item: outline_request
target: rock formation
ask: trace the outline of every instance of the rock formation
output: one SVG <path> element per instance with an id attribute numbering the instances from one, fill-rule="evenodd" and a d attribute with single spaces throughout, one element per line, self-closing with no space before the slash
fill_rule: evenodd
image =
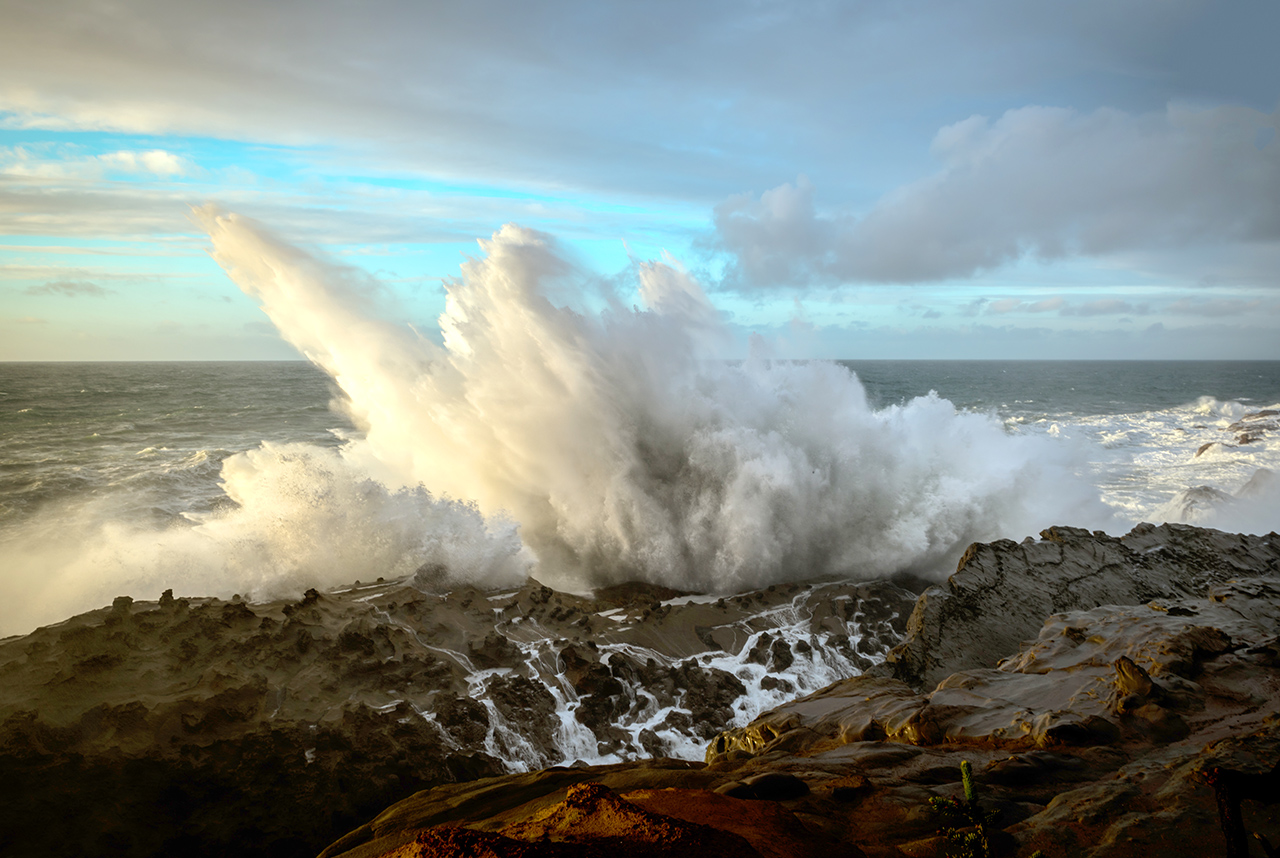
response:
<path id="1" fill-rule="evenodd" d="M 1005 540 L 970 547 L 951 580 L 916 597 L 890 583 L 810 582 L 721 597 L 629 585 L 585 597 L 555 592 L 533 581 L 519 591 L 431 594 L 385 581 L 266 605 L 166 596 L 157 603 L 120 598 L 111 606 L 0 644 L 0 853 L 7 855 L 305 855 L 324 850 L 325 858 L 618 855 L 931 856 L 979 830 L 990 855 L 1241 856 L 1280 840 L 1275 801 L 1280 738 L 1280 536 L 1238 536 L 1194 527 L 1144 525 L 1119 538 L 1059 526 L 1021 544 Z M 972 802 L 960 781 L 965 761 L 974 767 Z M 949 807 L 979 828 L 944 818 Z"/>
<path id="2" fill-rule="evenodd" d="M 900 638 L 915 595 L 890 583 L 823 582 L 775 587 L 726 597 L 690 595 L 637 583 L 586 597 L 557 593 L 533 580 L 518 591 L 429 594 L 403 583 L 376 582 L 329 593 L 310 591 L 298 601 L 256 604 L 164 595 L 157 603 L 130 599 L 0 644 L 0 854 L 231 854 L 309 855 L 391 802 L 415 789 L 550 765 L 667 756 L 700 757 L 706 741 L 728 726 L 744 723 L 763 709 L 877 662 Z M 766 636 L 771 643 L 764 658 L 746 659 Z"/>
<path id="3" fill-rule="evenodd" d="M 1251 835 L 1259 848 L 1280 840 L 1280 820 L 1274 812 L 1280 740 L 1280 536 L 1243 537 L 1183 526 L 1140 527 L 1120 540 L 1061 527 L 1046 531 L 1039 543 L 974 545 L 946 588 L 928 592 L 918 601 L 908 636 L 884 665 L 774 708 L 744 726 L 723 731 L 708 744 L 705 767 L 674 769 L 658 761 L 604 769 L 557 770 L 476 782 L 460 802 L 456 787 L 438 787 L 401 802 L 325 851 L 326 858 L 374 858 L 440 824 L 510 832 L 564 798 L 567 784 L 598 781 L 620 792 L 622 799 L 662 792 L 661 814 L 698 806 L 709 790 L 723 807 L 696 820 L 744 835 L 762 855 L 761 841 L 867 856 L 934 856 L 947 849 L 945 808 L 972 808 L 971 819 L 982 820 L 986 854 L 1029 856 L 1245 856 Z M 754 838 L 725 821 L 761 807 L 792 834 Z M 974 769 L 973 802 L 966 802 L 960 767 L 967 761 Z"/>

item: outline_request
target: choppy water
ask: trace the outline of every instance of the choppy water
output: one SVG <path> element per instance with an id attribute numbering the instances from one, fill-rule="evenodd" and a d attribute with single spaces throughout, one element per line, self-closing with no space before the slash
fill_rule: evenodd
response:
<path id="1" fill-rule="evenodd" d="M 143 518 L 162 525 L 190 513 L 207 513 L 230 503 L 218 485 L 222 461 L 233 453 L 246 451 L 263 443 L 301 442 L 334 448 L 354 427 L 330 405 L 336 389 L 324 374 L 305 362 L 195 362 L 183 363 L 0 363 L 0 528 L 13 529 L 44 505 L 111 495 L 119 506 L 122 519 Z"/>

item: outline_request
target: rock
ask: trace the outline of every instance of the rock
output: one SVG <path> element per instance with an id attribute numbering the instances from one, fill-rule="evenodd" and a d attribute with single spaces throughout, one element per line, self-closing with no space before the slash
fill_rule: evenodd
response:
<path id="1" fill-rule="evenodd" d="M 705 790 L 667 788 L 660 790 L 649 789 L 623 793 L 623 799 L 651 811 L 694 822 L 703 822 L 719 829 L 742 836 L 764 858 L 860 858 L 865 854 L 852 844 L 818 830 L 802 821 L 795 813 L 771 801 L 743 801 Z"/>
<path id="2" fill-rule="evenodd" d="M 741 836 L 714 828 L 709 825 L 651 812 L 624 800 L 603 784 L 591 782 L 569 786 L 563 802 L 502 830 L 503 834 L 514 839 L 532 842 L 570 843 L 595 847 L 596 854 L 605 849 L 611 854 L 623 856 L 642 856 L 690 855 L 759 857 L 759 853 Z"/>
<path id="3" fill-rule="evenodd" d="M 1184 525 L 1167 524 L 1159 526 L 1141 525 L 1119 539 L 1074 528 L 1049 528 L 1039 542 L 1019 544 L 1006 540 L 971 546 L 944 587 L 929 588 L 920 598 L 908 622 L 906 640 L 891 651 L 884 665 L 869 672 L 895 677 L 915 687 L 931 688 L 955 671 L 990 666 L 1035 635 L 1049 615 L 1107 604 L 1142 604 L 1155 599 L 1203 595 L 1211 584 L 1237 576 L 1270 571 L 1280 559 L 1280 547 L 1264 537 L 1225 534 Z"/>
<path id="4" fill-rule="evenodd" d="M 1150 700 L 1155 701 L 1163 698 L 1162 692 L 1152 681 L 1148 673 L 1126 656 L 1122 655 L 1112 663 L 1115 670 L 1115 692 L 1117 700 L 1115 707 L 1118 712 L 1124 712 L 1144 704 Z"/>
<path id="5" fill-rule="evenodd" d="M 1141 526 L 1121 539 L 1056 527 L 1038 541 L 974 546 L 948 584 L 914 598 L 892 584 L 811 581 L 714 599 L 638 587 L 595 596 L 558 593 L 538 583 L 496 594 L 469 588 L 426 594 L 397 583 L 276 603 L 167 598 L 102 609 L 0 644 L 0 825 L 14 854 L 83 854 L 106 848 L 135 855 L 312 854 L 373 856 L 418 848 L 511 850 L 510 855 L 601 848 L 553 838 L 612 818 L 654 832 L 666 824 L 625 807 L 733 833 L 762 855 L 923 855 L 944 845 L 930 800 L 961 798 L 960 763 L 972 763 L 980 807 L 999 814 L 992 842 L 1016 843 L 1018 854 L 1196 856 L 1222 853 L 1226 845 L 1207 771 L 1265 775 L 1280 761 L 1280 576 L 1276 538 L 1235 536 L 1187 526 Z M 561 748 L 591 746 L 598 752 L 630 757 L 687 748 L 690 736 L 709 740 L 704 763 L 638 759 L 614 766 L 587 766 Z M 1239 816 L 1247 831 L 1280 840 L 1274 817 L 1246 798 Z M 875 663 L 908 625 L 910 633 L 888 663 L 861 676 L 844 675 Z M 614 793 L 588 792 L 566 805 L 565 789 L 592 780 Z M 752 707 L 785 692 L 803 695 L 754 716 Z M 609 852 L 651 848 L 628 832 Z M 835 665 L 821 689 L 811 672 Z"/>
<path id="6" fill-rule="evenodd" d="M 523 735 L 546 760 L 553 757 L 555 745 L 555 735 L 554 731 L 556 704 L 552 696 L 542 684 L 518 675 L 492 677 L 486 687 L 486 691 L 500 714 L 508 723 L 521 725 L 526 728 Z"/>
<path id="7" fill-rule="evenodd" d="M 1178 528 L 1176 551 L 1144 529 L 1135 532 L 1148 563 L 1137 568 L 1143 580 L 1158 580 L 1162 564 L 1169 564 L 1166 590 L 1184 588 L 1191 593 L 1123 606 L 1095 593 L 1100 606 L 1047 615 L 1037 636 L 990 668 L 970 668 L 946 676 L 925 694 L 889 676 L 851 678 L 765 713 L 747 726 L 724 732 L 707 748 L 710 767 L 731 779 L 718 788 L 730 795 L 744 795 L 745 774 L 766 771 L 847 776 L 903 742 L 916 745 L 909 754 L 888 756 L 874 783 L 842 795 L 857 809 L 858 845 L 870 854 L 936 854 L 942 843 L 916 813 L 933 797 L 953 800 L 960 792 L 958 762 L 966 758 L 975 764 L 978 795 L 986 807 L 1001 812 L 990 838 L 1025 856 L 1038 849 L 1048 854 L 1111 856 L 1223 854 L 1227 836 L 1239 837 L 1239 825 L 1272 840 L 1280 835 L 1274 816 L 1251 812 L 1247 800 L 1220 825 L 1207 771 L 1244 772 L 1266 802 L 1280 758 L 1280 676 L 1275 631 L 1280 625 L 1280 576 L 1272 538 L 1240 538 L 1192 528 Z M 1098 558 L 1104 571 L 1116 555 L 1103 551 Z M 1120 580 L 1117 594 L 1131 594 L 1134 584 Z M 1088 537 L 1111 549 L 1110 537 Z"/>
<path id="8" fill-rule="evenodd" d="M 740 781 L 733 781 L 717 788 L 715 792 L 735 798 L 753 800 L 785 801 L 801 797 L 809 794 L 810 788 L 804 781 L 795 775 L 778 772 L 770 772 L 747 777 Z"/>
<path id="9" fill-rule="evenodd" d="M 521 650 L 506 637 L 495 631 L 489 633 L 479 642 L 473 641 L 468 648 L 472 660 L 479 668 L 486 669 L 507 666 L 515 666 L 521 664 L 524 660 Z"/>
<path id="10" fill-rule="evenodd" d="M 480 703 L 468 697 L 457 697 L 441 696 L 436 699 L 434 709 L 437 723 L 442 727 L 462 746 L 478 747 L 489 733 L 490 721 L 486 707 Z"/>

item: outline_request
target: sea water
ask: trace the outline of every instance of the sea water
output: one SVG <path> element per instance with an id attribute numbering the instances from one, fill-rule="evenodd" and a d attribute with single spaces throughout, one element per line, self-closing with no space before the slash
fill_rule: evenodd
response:
<path id="1" fill-rule="evenodd" d="M 163 578 L 166 560 L 133 543 L 162 543 L 172 531 L 189 532 L 239 506 L 228 493 L 222 468 L 229 458 L 294 445 L 336 451 L 361 432 L 341 407 L 342 391 L 329 376 L 307 361 L 189 363 L 0 363 L 0 585 L 9 603 L 0 632 L 12 635 L 98 605 L 110 592 L 129 590 L 130 569 L 111 568 L 111 563 L 153 563 L 160 574 L 132 574 L 139 584 L 187 587 L 190 569 L 173 568 L 173 582 Z M 1203 444 L 1232 440 L 1223 429 L 1243 416 L 1280 403 L 1280 362 L 841 361 L 865 387 L 870 409 L 895 408 L 934 391 L 961 411 L 991 416 L 1011 435 L 1037 435 L 1073 450 L 1081 474 L 1117 517 L 1113 531 L 1139 520 L 1164 520 L 1163 510 L 1186 488 L 1207 485 L 1234 494 L 1261 468 L 1280 469 L 1280 443 L 1274 438 L 1196 456 Z M 276 486 L 266 514 L 327 517 L 325 487 L 302 473 L 296 483 Z M 104 590 L 54 567 L 105 555 Z M 388 572 L 373 552 L 339 572 L 339 578 L 368 580 Z M 1235 516 L 1256 531 L 1280 527 L 1278 511 L 1253 505 Z M 296 588 L 308 582 L 305 570 L 262 570 L 264 578 L 276 573 Z M 205 580 L 212 590 L 249 589 L 244 578 L 221 580 Z M 353 527 L 378 528 L 377 516 L 353 520 Z M 360 543 L 376 543 L 388 534 L 362 534 Z M 412 572 L 420 558 L 412 555 L 399 571 Z M 41 581 L 59 582 L 63 589 L 42 590 Z M 33 555 L 49 564 L 18 564 Z M 170 562 L 182 564 L 182 552 L 174 548 Z M 159 594 L 145 589 L 133 595 L 151 599 Z M 1232 516 L 1225 513 L 1218 525 L 1232 527 Z M 1018 540 L 1028 533 L 1001 533 Z M 42 597 L 23 604 L 22 595 Z"/>

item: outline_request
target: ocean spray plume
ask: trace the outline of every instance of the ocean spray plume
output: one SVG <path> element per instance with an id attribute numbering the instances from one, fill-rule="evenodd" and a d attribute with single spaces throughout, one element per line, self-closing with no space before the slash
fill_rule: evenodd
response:
<path id="1" fill-rule="evenodd" d="M 1009 436 L 992 416 L 961 413 L 933 395 L 875 412 L 854 375 L 836 364 L 705 360 L 701 344 L 723 332 L 710 302 L 691 278 L 669 259 L 638 266 L 642 310 L 615 299 L 600 313 L 582 313 L 553 303 L 547 293 L 577 275 L 548 236 L 509 224 L 481 245 L 484 255 L 463 265 L 460 278 L 450 282 L 440 329 L 443 346 L 370 316 L 357 275 L 288 246 L 244 218 L 205 209 L 197 213 L 213 240 L 214 256 L 246 293 L 256 298 L 286 339 L 336 379 L 365 435 L 343 447 L 342 461 L 390 488 L 424 486 L 435 493 L 474 501 L 485 516 L 510 515 L 539 559 L 538 577 L 562 589 L 576 589 L 636 578 L 684 588 L 722 591 L 831 574 L 869 577 L 903 571 L 946 572 L 969 541 L 1034 532 L 1048 521 L 1097 524 L 1107 517 L 1093 492 L 1070 476 L 1069 449 L 1048 439 Z"/>
<path id="2" fill-rule="evenodd" d="M 423 566 L 449 570 L 446 585 L 475 581 L 486 586 L 524 583 L 528 564 L 514 524 L 498 518 L 485 519 L 471 504 L 433 497 L 420 488 L 391 490 L 361 474 L 335 451 L 310 444 L 268 444 L 228 458 L 222 466 L 222 488 L 236 506 L 194 518 L 196 526 L 179 524 L 161 529 L 120 518 L 120 507 L 128 503 L 121 492 L 51 505 L 0 539 L 5 574 L 0 579 L 0 635 L 20 632 L 110 603 L 120 593 L 155 599 L 165 588 L 189 595 L 229 597 L 236 592 L 259 599 L 296 598 L 308 587 L 334 587 L 359 579 L 407 577 Z"/>

